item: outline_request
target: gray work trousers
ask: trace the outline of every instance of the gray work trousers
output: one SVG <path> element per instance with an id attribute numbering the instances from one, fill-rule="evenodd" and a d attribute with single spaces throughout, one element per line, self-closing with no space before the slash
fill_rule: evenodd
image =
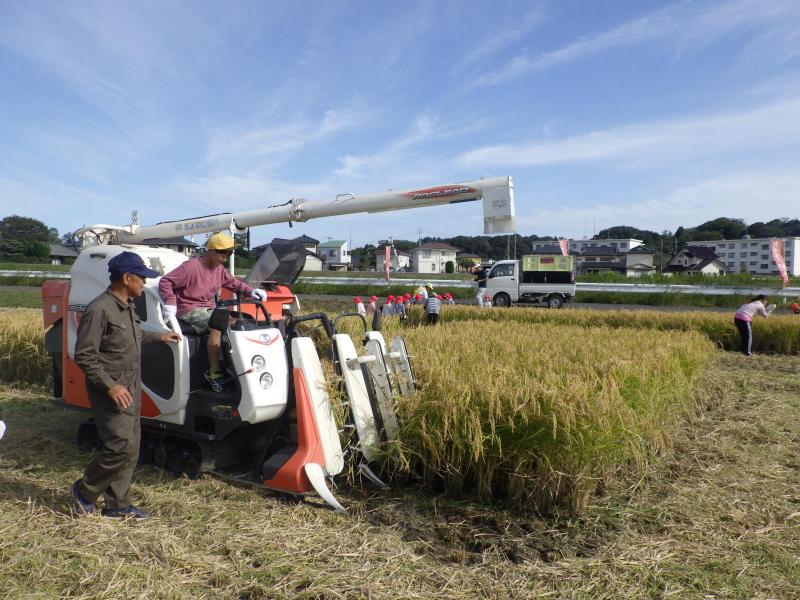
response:
<path id="1" fill-rule="evenodd" d="M 133 473 L 138 461 L 141 434 L 139 410 L 130 410 L 134 407 L 121 411 L 107 410 L 94 405 L 92 411 L 102 447 L 95 454 L 87 467 L 83 477 L 79 484 L 79 492 L 82 498 L 94 503 L 103 495 L 106 508 L 124 508 L 131 504 L 129 494 Z"/>

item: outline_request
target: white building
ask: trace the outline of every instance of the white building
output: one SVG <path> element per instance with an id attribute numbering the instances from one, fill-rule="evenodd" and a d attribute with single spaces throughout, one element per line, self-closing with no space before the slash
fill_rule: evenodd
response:
<path id="1" fill-rule="evenodd" d="M 447 263 L 452 262 L 454 273 L 457 268 L 456 253 L 460 250 L 444 242 L 429 242 L 419 246 L 413 250 L 412 268 L 415 272 L 422 273 L 445 273 Z"/>
<path id="2" fill-rule="evenodd" d="M 722 261 L 712 248 L 694 245 L 690 245 L 685 247 L 668 261 L 662 270 L 662 274 L 670 276 L 673 275 L 689 275 L 694 274 L 709 275 L 713 276 L 725 274 L 727 270 L 726 264 Z"/>
<path id="3" fill-rule="evenodd" d="M 586 249 L 605 247 L 614 248 L 623 253 L 627 253 L 632 249 L 645 243 L 641 240 L 631 238 L 627 239 L 583 239 L 579 240 L 569 239 L 569 246 L 570 254 L 583 254 Z M 554 245 L 552 241 L 548 242 L 536 242 L 546 245 Z"/>
<path id="4" fill-rule="evenodd" d="M 317 252 L 317 247 L 319 241 L 304 234 L 294 238 L 291 240 L 300 243 L 306 248 L 306 258 L 303 271 L 322 271 L 323 269 L 322 257 Z"/>
<path id="5" fill-rule="evenodd" d="M 700 246 L 711 248 L 725 264 L 729 272 L 734 273 L 744 272 L 756 275 L 778 275 L 777 267 L 772 259 L 770 249 L 770 238 L 723 240 L 693 241 L 689 243 L 693 246 Z M 798 248 L 800 248 L 800 238 L 796 237 L 784 238 L 784 253 L 788 276 L 800 276 L 800 260 L 798 256 Z"/>
<path id="6" fill-rule="evenodd" d="M 351 257 L 348 248 L 348 242 L 345 240 L 331 240 L 327 242 L 321 243 L 317 246 L 317 253 L 324 259 L 327 270 L 331 270 L 340 271 L 347 270 L 351 262 Z"/>
<path id="7" fill-rule="evenodd" d="M 400 250 L 392 250 L 390 247 L 390 269 L 395 271 L 403 269 L 407 270 L 411 268 L 411 253 Z M 375 259 L 376 272 L 383 272 L 385 269 L 385 246 L 381 246 L 376 250 Z"/>

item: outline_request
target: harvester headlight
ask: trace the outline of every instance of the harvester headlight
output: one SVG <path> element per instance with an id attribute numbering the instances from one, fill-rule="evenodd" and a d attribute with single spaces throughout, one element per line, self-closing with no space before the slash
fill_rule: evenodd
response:
<path id="1" fill-rule="evenodd" d="M 256 372 L 261 371 L 265 368 L 266 362 L 264 357 L 260 355 L 254 355 L 251 361 L 251 365 Z"/>
<path id="2" fill-rule="evenodd" d="M 269 372 L 265 372 L 260 376 L 259 383 L 263 389 L 268 389 L 272 386 L 273 382 L 273 377 Z"/>

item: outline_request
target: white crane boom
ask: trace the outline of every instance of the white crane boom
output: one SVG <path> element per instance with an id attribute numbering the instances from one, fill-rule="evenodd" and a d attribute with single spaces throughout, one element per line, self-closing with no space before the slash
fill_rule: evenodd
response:
<path id="1" fill-rule="evenodd" d="M 424 188 L 418 188 L 365 195 L 341 194 L 332 201 L 309 201 L 305 199 L 292 199 L 285 203 L 254 210 L 231 213 L 222 213 L 143 226 L 134 223 L 128 226 L 94 225 L 79 230 L 75 235 L 94 237 L 98 243 L 139 243 L 149 239 L 180 237 L 194 234 L 227 230 L 240 231 L 250 227 L 267 224 L 301 222 L 316 218 L 357 213 L 368 213 L 416 208 L 438 205 L 483 200 L 485 234 L 511 233 L 516 231 L 513 184 L 512 177 L 506 176 Z"/>

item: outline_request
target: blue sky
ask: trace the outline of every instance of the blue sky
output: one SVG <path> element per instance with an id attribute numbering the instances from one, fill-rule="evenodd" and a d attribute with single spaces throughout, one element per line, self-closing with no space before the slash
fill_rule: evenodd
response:
<path id="1" fill-rule="evenodd" d="M 135 208 L 142 224 L 225 211 L 249 210 L 299 197 L 323 201 L 343 192 L 364 193 L 506 175 L 515 177 L 519 233 L 576 237 L 620 223 L 658 231 L 726 215 L 753 221 L 800 216 L 800 4 L 795 0 L 668 2 L 612 0 L 561 1 L 251 2 L 37 2 L 0 2 L 0 216 L 16 213 L 36 217 L 64 232 L 91 223 L 127 224 Z M 333 217 L 288 227 L 276 224 L 253 229 L 253 243 L 304 233 L 319 239 L 351 237 L 355 246 L 389 237 L 476 235 L 483 231 L 478 203 L 372 215 Z"/>

